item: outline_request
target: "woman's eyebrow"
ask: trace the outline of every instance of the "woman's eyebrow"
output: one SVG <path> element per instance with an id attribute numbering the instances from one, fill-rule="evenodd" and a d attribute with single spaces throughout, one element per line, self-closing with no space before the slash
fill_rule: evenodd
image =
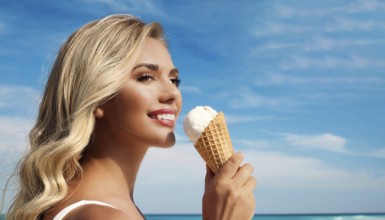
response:
<path id="1" fill-rule="evenodd" d="M 170 72 L 170 75 L 178 75 L 179 74 L 179 70 L 177 68 L 173 68 Z"/>
<path id="2" fill-rule="evenodd" d="M 155 64 L 147 63 L 144 63 L 136 65 L 133 69 L 133 71 L 138 68 L 143 67 L 147 68 L 153 71 L 158 71 L 159 69 L 159 65 Z M 173 75 L 180 73 L 178 72 L 180 71 L 176 68 L 174 68 L 170 70 L 170 74 Z"/>
<path id="3" fill-rule="evenodd" d="M 145 63 L 140 64 L 136 65 L 133 69 L 134 70 L 141 67 L 145 67 L 153 71 L 155 71 L 159 70 L 159 65 L 155 64 Z"/>

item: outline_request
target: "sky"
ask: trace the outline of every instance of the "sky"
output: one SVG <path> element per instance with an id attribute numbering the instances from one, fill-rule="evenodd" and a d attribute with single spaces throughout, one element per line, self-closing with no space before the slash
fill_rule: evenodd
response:
<path id="1" fill-rule="evenodd" d="M 181 90 L 183 97 L 183 109 L 175 131 L 177 139 L 176 145 L 169 149 L 151 148 L 143 161 L 135 188 L 135 201 L 144 213 L 200 213 L 205 171 L 204 163 L 183 131 L 182 120 L 189 110 L 198 105 L 208 105 L 225 114 L 235 151 L 243 151 L 246 161 L 254 166 L 254 175 L 259 182 L 255 192 L 257 214 L 272 213 L 327 213 L 350 212 L 385 212 L 385 55 L 385 1 L 375 0 L 328 0 L 318 1 L 296 0 L 279 1 L 227 0 L 155 0 L 134 1 L 130 0 L 72 0 L 64 1 L 34 0 L 0 0 L 0 161 L 1 188 L 28 146 L 27 135 L 34 122 L 39 102 L 51 65 L 60 46 L 71 33 L 84 24 L 110 14 L 127 13 L 138 16 L 147 22 L 157 21 L 163 25 L 174 63 L 181 73 Z M 5 204 L 7 208 L 12 193 L 7 193 Z"/>

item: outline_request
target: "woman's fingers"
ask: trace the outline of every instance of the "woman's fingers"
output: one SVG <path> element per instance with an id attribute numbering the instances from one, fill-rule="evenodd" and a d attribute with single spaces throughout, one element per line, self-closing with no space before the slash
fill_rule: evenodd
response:
<path id="1" fill-rule="evenodd" d="M 247 163 L 241 166 L 244 156 L 240 153 L 236 153 L 227 161 L 219 171 L 215 174 L 207 167 L 207 171 L 205 181 L 205 193 L 203 197 L 203 212 L 204 219 L 251 219 L 254 213 L 255 204 L 255 200 L 253 192 L 256 185 L 256 180 L 252 175 L 253 171 L 253 167 Z"/>
<path id="2" fill-rule="evenodd" d="M 207 185 L 210 181 L 211 181 L 214 176 L 214 174 L 208 166 L 206 164 L 206 170 L 205 183 L 206 187 Z"/>
<path id="3" fill-rule="evenodd" d="M 237 172 L 242 162 L 244 157 L 243 154 L 238 152 L 231 157 L 230 158 L 223 166 L 218 172 L 216 175 L 216 178 L 225 180 L 226 179 L 232 179 Z"/>
<path id="4" fill-rule="evenodd" d="M 243 188 L 244 188 L 246 192 L 252 193 L 256 187 L 257 185 L 257 181 L 255 177 L 251 176 L 247 179 L 247 180 L 243 186 Z"/>
<path id="5" fill-rule="evenodd" d="M 247 163 L 240 167 L 238 171 L 233 178 L 234 182 L 236 182 L 237 185 L 242 186 L 243 186 L 250 177 L 253 172 L 253 167 L 249 164 Z"/>

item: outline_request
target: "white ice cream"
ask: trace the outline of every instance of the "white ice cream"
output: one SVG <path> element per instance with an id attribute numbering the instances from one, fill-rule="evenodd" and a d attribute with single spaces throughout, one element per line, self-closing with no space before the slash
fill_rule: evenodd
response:
<path id="1" fill-rule="evenodd" d="M 212 119 L 218 114 L 215 110 L 208 106 L 197 106 L 188 113 L 185 118 L 183 124 L 184 130 L 187 135 L 190 139 L 194 143 L 198 140 L 201 134 L 209 124 Z"/>

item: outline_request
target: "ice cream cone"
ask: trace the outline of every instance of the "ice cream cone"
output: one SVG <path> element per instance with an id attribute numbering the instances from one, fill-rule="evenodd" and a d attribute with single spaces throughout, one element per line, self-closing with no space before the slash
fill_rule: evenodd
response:
<path id="1" fill-rule="evenodd" d="M 216 173 L 223 165 L 234 153 L 230 137 L 226 123 L 224 115 L 222 112 L 219 112 L 212 120 L 195 143 L 194 145 L 196 149 L 212 171 Z"/>

